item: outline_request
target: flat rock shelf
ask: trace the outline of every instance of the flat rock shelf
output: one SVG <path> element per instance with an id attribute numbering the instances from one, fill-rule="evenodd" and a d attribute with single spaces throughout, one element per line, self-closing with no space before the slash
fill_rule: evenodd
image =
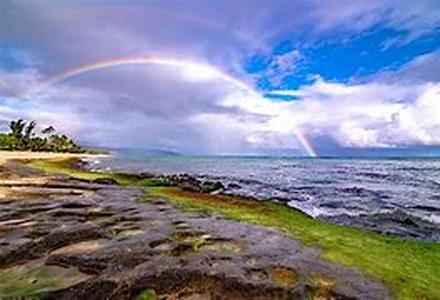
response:
<path id="1" fill-rule="evenodd" d="M 131 299 L 153 294 L 156 299 L 303 299 L 308 297 L 318 299 L 387 299 L 391 297 L 388 291 L 380 282 L 353 269 L 338 266 L 319 259 L 320 249 L 302 246 L 295 240 L 274 229 L 228 220 L 217 214 L 185 212 L 162 199 L 151 195 L 141 189 L 101 183 L 94 184 L 61 176 L 41 174 L 13 162 L 2 165 L 0 180 L 0 297 L 36 297 L 46 299 Z"/>

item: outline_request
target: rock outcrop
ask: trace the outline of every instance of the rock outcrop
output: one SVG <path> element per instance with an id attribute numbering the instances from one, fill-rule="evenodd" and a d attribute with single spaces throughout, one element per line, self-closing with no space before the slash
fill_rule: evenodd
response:
<path id="1" fill-rule="evenodd" d="M 311 296 L 321 299 L 390 299 L 387 289 L 379 282 L 352 269 L 331 264 L 320 259 L 320 249 L 303 247 L 295 240 L 273 229 L 224 219 L 216 215 L 184 212 L 158 197 L 142 197 L 141 189 L 118 186 L 107 180 L 90 183 L 68 179 L 47 177 L 45 183 L 38 183 L 26 187 L 26 193 L 22 193 L 23 186 L 11 186 L 11 193 L 0 202 L 0 278 L 10 278 L 0 283 L 0 297 L 18 296 L 37 297 L 49 299 L 133 299 L 147 290 L 165 299 L 301 299 Z M 222 190 L 223 186 L 215 182 L 203 182 L 184 175 L 163 177 L 164 182 L 194 191 L 211 192 Z M 16 290 L 11 291 L 5 284 L 15 283 Z"/>

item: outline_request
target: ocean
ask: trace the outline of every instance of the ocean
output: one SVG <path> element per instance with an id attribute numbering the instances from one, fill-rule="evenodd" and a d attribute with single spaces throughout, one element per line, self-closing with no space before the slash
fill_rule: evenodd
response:
<path id="1" fill-rule="evenodd" d="M 263 201 L 278 200 L 313 217 L 339 224 L 354 226 L 381 233 L 419 239 L 440 241 L 440 158 L 361 159 L 357 158 L 290 158 L 268 157 L 197 157 L 166 155 L 162 156 L 144 155 L 129 153 L 119 153 L 112 157 L 89 160 L 89 169 L 101 171 L 113 171 L 134 173 L 143 172 L 166 174 L 187 173 L 203 180 L 218 180 L 228 187 L 225 193 L 252 197 Z"/>

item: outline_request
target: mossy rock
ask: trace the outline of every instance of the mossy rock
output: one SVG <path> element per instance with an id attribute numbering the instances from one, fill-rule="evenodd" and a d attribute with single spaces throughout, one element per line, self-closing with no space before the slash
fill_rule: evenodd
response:
<path id="1" fill-rule="evenodd" d="M 44 292 L 56 290 L 71 286 L 89 278 L 90 276 L 82 273 L 74 268 L 64 268 L 56 266 L 50 266 L 44 265 L 44 260 L 36 260 L 24 264 L 5 269 L 0 272 L 0 298 L 36 297 L 36 298 Z"/>

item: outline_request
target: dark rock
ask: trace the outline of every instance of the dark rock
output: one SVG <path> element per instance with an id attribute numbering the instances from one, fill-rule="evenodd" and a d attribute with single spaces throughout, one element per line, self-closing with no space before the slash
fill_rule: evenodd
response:
<path id="1" fill-rule="evenodd" d="M 124 241 L 110 245 L 107 247 L 96 252 L 88 253 L 77 253 L 53 254 L 48 257 L 46 261 L 46 265 L 55 265 L 65 267 L 75 267 L 87 274 L 102 274 L 104 271 L 115 272 L 120 269 L 132 268 L 151 259 L 154 255 L 160 255 L 157 251 L 151 249 L 149 245 L 143 242 L 135 242 L 128 240 L 124 240 Z"/>
<path id="2" fill-rule="evenodd" d="M 344 203 L 341 201 L 327 201 L 329 202 L 324 202 L 319 205 L 321 207 L 331 208 L 335 209 L 338 208 L 343 207 Z"/>
<path id="3" fill-rule="evenodd" d="M 208 181 L 210 180 L 203 181 L 185 173 L 186 174 L 181 174 L 162 176 L 154 177 L 159 181 L 163 182 L 163 185 L 172 186 L 178 187 L 184 189 L 182 190 L 197 192 L 205 193 L 209 193 L 217 191 L 225 190 L 225 186 L 221 182 L 217 181 Z"/>
<path id="4" fill-rule="evenodd" d="M 145 172 L 141 172 L 140 174 L 139 172 L 139 177 L 142 179 L 148 179 L 157 177 L 157 176 L 151 173 Z"/>
<path id="5" fill-rule="evenodd" d="M 82 299 L 94 300 L 107 299 L 114 299 L 114 292 L 120 284 L 114 281 L 97 278 L 83 282 L 68 288 L 55 291 L 50 291 L 42 295 L 40 299 L 51 300 L 59 300 Z M 122 295 L 116 299 L 127 299 L 127 297 L 122 297 Z"/>
<path id="6" fill-rule="evenodd" d="M 111 178 L 98 178 L 94 180 L 91 182 L 95 184 L 112 185 L 116 185 L 120 184 L 115 179 Z"/>
<path id="7" fill-rule="evenodd" d="M 274 197 L 270 199 L 272 201 L 276 203 L 280 203 L 285 204 L 289 203 L 291 200 L 286 198 L 280 197 Z"/>
<path id="8" fill-rule="evenodd" d="M 417 217 L 406 213 L 401 210 L 390 211 L 392 212 L 379 213 L 371 215 L 367 214 L 357 216 L 354 221 L 352 216 L 342 215 L 332 216 L 324 218 L 329 221 L 350 226 L 354 226 L 380 233 L 389 235 L 400 236 L 406 238 L 410 237 L 413 238 L 437 241 L 440 240 L 440 230 L 439 226 Z"/>
<path id="9" fill-rule="evenodd" d="M 75 226 L 68 228 L 56 229 L 47 235 L 16 247 L 10 247 L 0 250 L 0 265 L 4 267 L 8 266 L 29 260 L 42 257 L 44 254 L 56 249 L 78 242 L 87 240 L 105 238 L 110 238 L 109 234 L 93 224 L 86 224 L 84 225 Z"/>
<path id="10" fill-rule="evenodd" d="M 223 184 L 221 182 L 217 181 L 214 182 L 210 181 L 206 181 L 202 183 L 200 188 L 201 192 L 205 193 L 209 193 L 217 191 L 224 190 L 225 188 Z"/>
<path id="11" fill-rule="evenodd" d="M 230 183 L 227 185 L 227 189 L 240 189 L 241 187 L 239 184 L 235 183 Z"/>
<path id="12" fill-rule="evenodd" d="M 388 292 L 382 283 L 355 270 L 330 263 L 321 259 L 319 249 L 302 246 L 299 242 L 276 230 L 201 213 L 184 212 L 162 199 L 152 196 L 142 204 L 135 200 L 142 196 L 141 189 L 64 180 L 51 182 L 44 186 L 50 196 L 37 199 L 32 195 L 28 200 L 6 202 L 1 206 L 0 219 L 9 223 L 1 228 L 0 237 L 12 236 L 16 240 L 11 243 L 8 237 L 0 246 L 0 269 L 40 258 L 46 265 L 73 268 L 91 276 L 85 276 L 82 282 L 68 287 L 51 286 L 39 292 L 38 297 L 45 299 L 134 299 L 150 288 L 160 297 L 171 299 L 303 299 L 311 293 L 317 298 L 346 299 L 390 299 Z M 202 180 L 186 174 L 153 177 L 167 184 L 196 191 L 213 192 L 221 191 L 225 188 L 220 182 L 212 181 L 207 177 Z M 56 197 L 49 193 L 65 187 L 82 189 L 83 193 Z M 334 278 L 334 284 L 324 291 L 315 286 L 315 278 Z M 27 293 L 22 298 L 35 296 Z"/>
<path id="13" fill-rule="evenodd" d="M 416 205 L 411 208 L 418 209 L 419 209 L 431 212 L 440 212 L 440 208 L 431 206 L 423 205 Z"/>
<path id="14" fill-rule="evenodd" d="M 413 219 L 409 217 L 405 218 L 401 221 L 401 223 L 411 227 L 418 227 L 418 226 L 417 222 Z"/>

